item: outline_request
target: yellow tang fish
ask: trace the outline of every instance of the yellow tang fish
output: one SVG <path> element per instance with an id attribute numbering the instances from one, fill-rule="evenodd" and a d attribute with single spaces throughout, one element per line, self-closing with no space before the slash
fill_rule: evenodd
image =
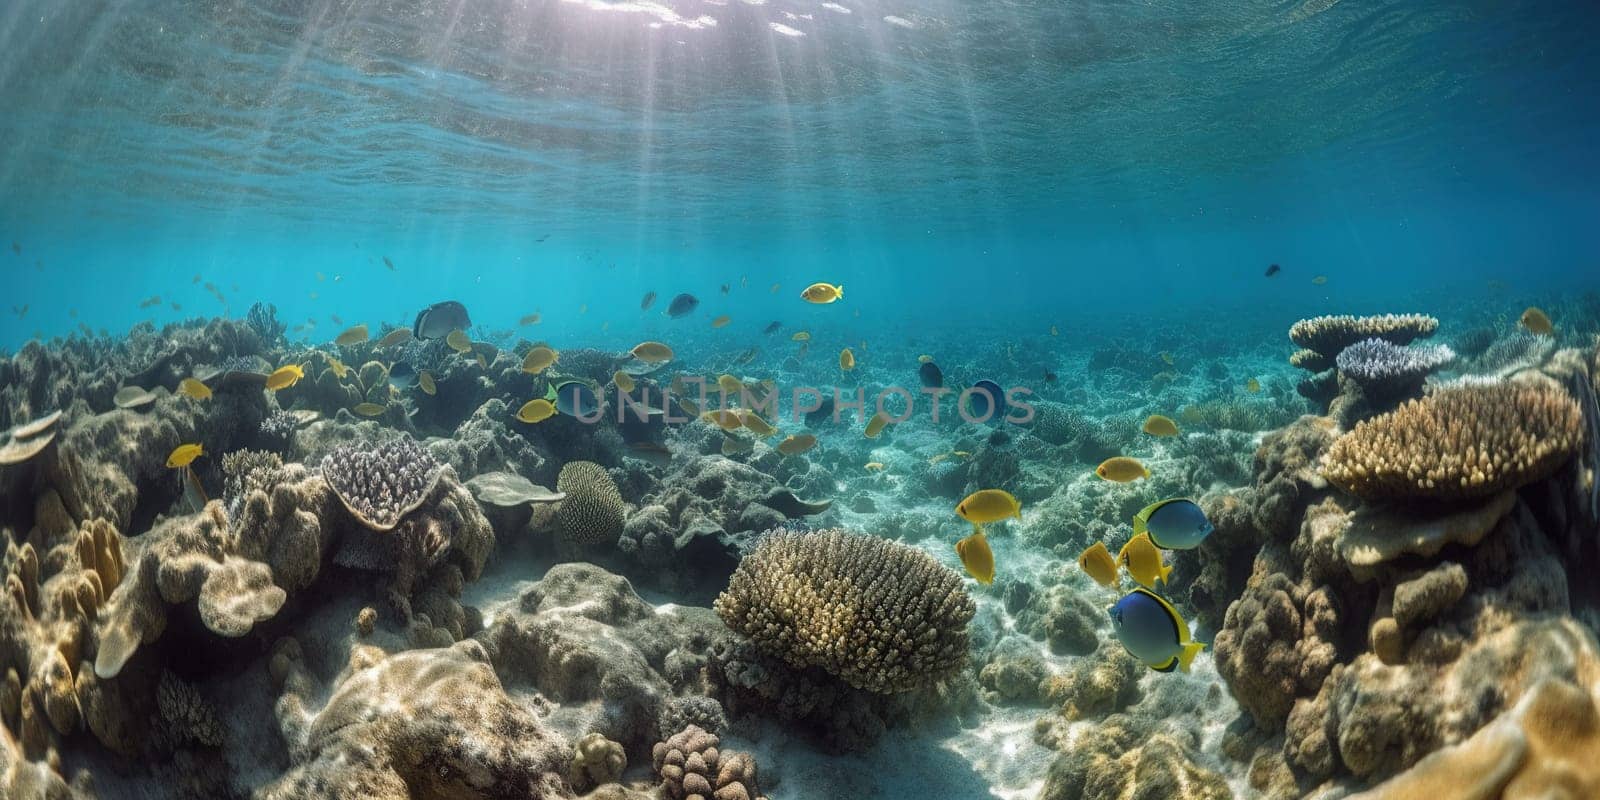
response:
<path id="1" fill-rule="evenodd" d="M 1057 326 L 1053 325 L 1050 328 L 1050 336 L 1058 336 L 1059 334 Z"/>
<path id="2" fill-rule="evenodd" d="M 1261 385 L 1258 379 L 1251 377 L 1246 381 L 1245 388 L 1247 392 L 1252 394 L 1261 392 Z"/>
<path id="3" fill-rule="evenodd" d="M 840 370 L 848 371 L 854 368 L 855 364 L 855 358 L 851 349 L 847 347 L 840 352 L 839 361 Z"/>
<path id="4" fill-rule="evenodd" d="M 519 325 L 526 326 L 538 324 L 542 318 L 538 312 L 521 317 L 519 320 Z"/>
<path id="5" fill-rule="evenodd" d="M 928 363 L 933 361 L 933 357 L 927 354 L 923 354 L 918 356 L 919 363 Z"/>
<path id="6" fill-rule="evenodd" d="M 809 434 L 790 435 L 775 448 L 784 455 L 797 455 L 805 453 L 814 447 L 817 441 L 816 436 Z"/>
<path id="7" fill-rule="evenodd" d="M 634 358 L 647 363 L 661 363 L 671 360 L 674 356 L 672 349 L 664 343 L 653 341 L 646 341 L 637 345 L 630 351 Z"/>
<path id="8" fill-rule="evenodd" d="M 1170 418 L 1163 415 L 1156 414 L 1149 416 L 1143 424 L 1142 431 L 1147 434 L 1158 437 L 1166 437 L 1177 436 L 1179 432 L 1176 422 Z"/>
<path id="9" fill-rule="evenodd" d="M 869 420 L 864 431 L 865 438 L 872 439 L 876 439 L 890 423 L 891 419 L 888 415 L 881 411 L 879 411 Z"/>
<path id="10" fill-rule="evenodd" d="M 632 393 L 636 387 L 636 384 L 632 376 L 622 370 L 616 370 L 612 377 L 614 385 L 620 390 L 625 393 Z"/>
<path id="11" fill-rule="evenodd" d="M 559 352 L 542 344 L 529 350 L 522 363 L 521 370 L 528 374 L 537 374 L 559 362 Z"/>
<path id="12" fill-rule="evenodd" d="M 445 338 L 446 344 L 458 353 L 464 355 L 472 351 L 472 343 L 462 330 L 457 329 L 450 332 Z"/>
<path id="13" fill-rule="evenodd" d="M 1324 285 L 1328 282 L 1328 278 L 1324 275 L 1318 275 L 1313 278 L 1311 282 L 1315 285 L 1319 286 Z"/>
<path id="14" fill-rule="evenodd" d="M 874 461 L 865 463 L 865 469 L 872 471 L 881 471 L 885 469 L 885 465 L 881 462 Z"/>
<path id="15" fill-rule="evenodd" d="M 187 467 L 197 458 L 204 454 L 203 446 L 199 444 L 182 444 L 172 451 L 166 462 L 167 468 L 178 468 Z"/>
<path id="16" fill-rule="evenodd" d="M 1542 336 L 1552 336 L 1554 329 L 1552 320 L 1544 311 L 1537 307 L 1528 307 L 1519 318 L 1519 324 L 1525 329 L 1531 333 Z"/>
<path id="17" fill-rule="evenodd" d="M 842 285 L 837 286 L 819 282 L 811 285 L 802 291 L 801 297 L 808 302 L 815 304 L 827 304 L 835 302 L 843 297 Z"/>
<path id="18" fill-rule="evenodd" d="M 740 409 L 737 413 L 744 428 L 762 437 L 770 436 L 776 433 L 777 429 L 756 413 L 748 409 Z"/>
<path id="19" fill-rule="evenodd" d="M 212 390 L 196 378 L 189 377 L 181 380 L 178 386 L 178 392 L 193 399 L 200 400 L 210 399 L 213 395 Z"/>
<path id="20" fill-rule="evenodd" d="M 338 335 L 333 342 L 337 345 L 344 346 L 359 344 L 367 341 L 369 337 L 368 328 L 366 324 L 359 324 L 351 327 Z"/>
<path id="21" fill-rule="evenodd" d="M 1103 542 L 1097 541 L 1083 551 L 1078 558 L 1079 567 L 1100 585 L 1107 587 L 1114 587 L 1118 582 L 1118 563 L 1111 555 Z"/>
<path id="22" fill-rule="evenodd" d="M 955 548 L 966 571 L 981 584 L 992 584 L 995 573 L 995 565 L 993 553 L 981 528 L 955 544 Z"/>
<path id="23" fill-rule="evenodd" d="M 1132 537 L 1119 551 L 1117 561 L 1140 585 L 1153 589 L 1157 579 L 1165 585 L 1172 570 L 1171 566 L 1163 564 L 1160 550 L 1154 545 L 1147 532 Z"/>
<path id="24" fill-rule="evenodd" d="M 742 427 L 742 421 L 736 412 L 728 410 L 715 410 L 706 412 L 699 417 L 704 422 L 719 427 L 725 431 L 733 431 Z"/>
<path id="25" fill-rule="evenodd" d="M 339 380 L 343 380 L 348 374 L 351 368 L 338 359 L 332 356 L 326 355 L 324 357 L 328 365 L 329 370 L 333 372 Z"/>
<path id="26" fill-rule="evenodd" d="M 985 489 L 970 494 L 956 506 L 955 513 L 963 519 L 978 526 L 1010 518 L 1021 519 L 1021 503 L 1011 493 L 998 489 Z"/>
<path id="27" fill-rule="evenodd" d="M 1175 364 L 1175 358 L 1169 351 L 1163 351 L 1159 354 L 1161 359 L 1166 365 L 1171 366 Z"/>
<path id="28" fill-rule="evenodd" d="M 1110 481 L 1122 483 L 1127 483 L 1143 478 L 1149 478 L 1151 473 L 1139 460 L 1130 457 L 1118 456 L 1104 460 L 1095 470 L 1097 476 Z"/>
<path id="29" fill-rule="evenodd" d="M 731 321 L 731 317 L 728 315 L 721 315 L 712 320 L 711 327 L 716 328 L 721 328 L 727 325 Z"/>
<path id="30" fill-rule="evenodd" d="M 409 341 L 412 337 L 411 330 L 404 328 L 397 328 L 382 337 L 377 343 L 378 347 L 386 348 L 395 346 Z"/>
<path id="31" fill-rule="evenodd" d="M 279 368 L 269 375 L 265 385 L 265 389 L 276 392 L 293 386 L 304 377 L 304 371 L 302 365 L 290 364 Z"/>
<path id="32" fill-rule="evenodd" d="M 435 379 L 432 373 L 427 370 L 423 370 L 418 373 L 418 380 L 421 390 L 427 395 L 432 396 L 436 394 L 437 389 Z"/>
<path id="33" fill-rule="evenodd" d="M 526 402 L 516 413 L 516 418 L 520 421 L 531 424 L 540 422 L 558 414 L 557 410 L 553 404 L 546 399 L 540 398 Z"/>
<path id="34" fill-rule="evenodd" d="M 717 379 L 717 384 L 720 390 L 724 393 L 735 399 L 739 398 L 743 385 L 738 379 L 728 374 L 722 374 Z"/>
<path id="35" fill-rule="evenodd" d="M 579 311 L 580 314 L 584 314 L 588 311 L 588 307 L 586 303 L 584 304 L 580 304 Z"/>
<path id="36" fill-rule="evenodd" d="M 368 417 L 375 417 L 385 413 L 386 407 L 376 403 L 366 402 L 355 405 L 352 410 L 357 414 Z"/>
<path id="37" fill-rule="evenodd" d="M 810 333 L 806 331 L 799 331 L 791 336 L 791 341 L 805 342 L 811 339 Z"/>

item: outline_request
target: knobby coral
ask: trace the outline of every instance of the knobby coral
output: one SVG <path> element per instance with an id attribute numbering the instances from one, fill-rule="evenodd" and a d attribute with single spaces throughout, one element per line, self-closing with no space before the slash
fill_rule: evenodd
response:
<path id="1" fill-rule="evenodd" d="M 753 758 L 746 754 L 735 752 L 720 753 L 718 749 L 719 738 L 692 724 L 680 732 L 655 745 L 652 750 L 653 765 L 663 782 L 663 793 L 670 800 L 762 800 L 757 784 L 757 769 Z"/>
<path id="2" fill-rule="evenodd" d="M 867 535 L 834 530 L 811 533 L 770 532 L 742 562 L 713 606 L 728 626 L 750 638 L 764 651 L 797 667 L 820 667 L 853 687 L 890 694 L 924 686 L 952 675 L 967 662 L 968 624 L 976 612 L 974 602 L 962 587 L 960 577 L 919 550 Z"/>
<path id="3" fill-rule="evenodd" d="M 1483 497 L 1546 478 L 1576 453 L 1582 440 L 1581 416 L 1575 401 L 1555 386 L 1502 383 L 1454 387 L 1402 405 L 1395 411 L 1361 423 L 1334 442 L 1324 460 L 1323 475 L 1339 488 L 1368 500 L 1409 498 L 1456 499 Z"/>
<path id="4" fill-rule="evenodd" d="M 342 445 L 326 456 L 322 463 L 323 476 L 345 507 L 365 525 L 377 531 L 393 530 L 407 514 L 419 507 L 427 498 L 443 472 L 437 461 L 408 436 L 401 436 L 372 448 L 356 444 Z"/>

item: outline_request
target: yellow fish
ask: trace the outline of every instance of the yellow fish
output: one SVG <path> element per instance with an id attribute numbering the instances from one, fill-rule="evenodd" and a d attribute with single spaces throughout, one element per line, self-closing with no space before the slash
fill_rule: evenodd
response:
<path id="1" fill-rule="evenodd" d="M 1536 335 L 1545 336 L 1553 335 L 1553 323 L 1550 317 L 1542 310 L 1536 307 L 1528 307 L 1519 318 L 1519 324 L 1528 331 Z"/>
<path id="2" fill-rule="evenodd" d="M 992 584 L 995 572 L 994 556 L 983 531 L 980 529 L 956 543 L 955 548 L 966 571 L 981 584 Z"/>
<path id="3" fill-rule="evenodd" d="M 717 426 L 726 431 L 733 431 L 742 427 L 742 421 L 736 412 L 729 410 L 714 410 L 708 411 L 701 415 L 700 419 L 708 424 Z"/>
<path id="4" fill-rule="evenodd" d="M 539 345 L 531 349 L 526 355 L 520 369 L 527 374 L 537 374 L 559 362 L 559 353 L 551 348 L 543 345 Z"/>
<path id="5" fill-rule="evenodd" d="M 654 341 L 646 341 L 637 345 L 630 351 L 634 358 L 647 363 L 661 363 L 671 360 L 674 356 L 672 349 L 668 346 L 662 343 Z"/>
<path id="6" fill-rule="evenodd" d="M 753 452 L 754 444 L 752 441 L 735 437 L 725 437 L 721 446 L 722 455 L 729 456 Z"/>
<path id="7" fill-rule="evenodd" d="M 1103 479 L 1121 483 L 1127 483 L 1143 478 L 1149 478 L 1151 473 L 1139 460 L 1129 457 L 1119 456 L 1107 459 L 1097 466 L 1095 473 Z"/>
<path id="8" fill-rule="evenodd" d="M 808 302 L 815 304 L 829 304 L 843 298 L 842 285 L 836 286 L 821 282 L 810 285 L 802 291 L 801 297 Z"/>
<path id="9" fill-rule="evenodd" d="M 728 374 L 721 374 L 717 379 L 718 388 L 732 399 L 739 399 L 743 385 L 738 379 Z"/>
<path id="10" fill-rule="evenodd" d="M 1080 568 L 1100 585 L 1107 587 L 1112 587 L 1118 584 L 1118 563 L 1111 555 L 1103 542 L 1097 541 L 1085 550 L 1077 557 Z"/>
<path id="11" fill-rule="evenodd" d="M 873 416 L 868 422 L 864 431 L 865 438 L 874 439 L 878 437 L 886 427 L 890 424 L 891 420 L 888 415 L 880 411 Z"/>
<path id="12" fill-rule="evenodd" d="M 213 396 L 212 390 L 198 379 L 192 377 L 188 377 L 181 380 L 178 386 L 178 393 L 197 400 L 207 400 Z"/>
<path id="13" fill-rule="evenodd" d="M 1258 379 L 1252 377 L 1247 380 L 1245 386 L 1246 391 L 1252 394 L 1261 392 L 1261 385 Z"/>
<path id="14" fill-rule="evenodd" d="M 712 320 L 711 327 L 716 328 L 721 328 L 727 325 L 731 321 L 731 317 L 728 315 L 721 315 Z"/>
<path id="15" fill-rule="evenodd" d="M 748 409 L 741 409 L 737 412 L 744 428 L 762 437 L 770 436 L 776 433 L 777 429 L 756 413 Z"/>
<path id="16" fill-rule="evenodd" d="M 955 508 L 955 513 L 963 519 L 970 522 L 975 526 L 979 526 L 1009 518 L 1021 519 L 1021 504 L 1014 496 L 1004 490 L 994 489 L 986 489 L 972 493 L 961 501 Z"/>
<path id="17" fill-rule="evenodd" d="M 518 411 L 515 416 L 519 421 L 530 424 L 537 423 L 556 415 L 558 411 L 551 402 L 542 398 L 527 401 Z"/>
<path id="18" fill-rule="evenodd" d="M 958 450 L 953 450 L 948 454 L 954 457 L 963 459 L 971 456 L 970 452 Z"/>
<path id="19" fill-rule="evenodd" d="M 385 413 L 386 407 L 376 403 L 366 402 L 355 405 L 352 410 L 357 414 L 368 417 L 375 417 Z"/>
<path id="20" fill-rule="evenodd" d="M 483 353 L 481 352 L 474 353 L 476 362 L 480 368 L 480 369 L 487 370 L 489 365 Z"/>
<path id="21" fill-rule="evenodd" d="M 343 380 L 350 372 L 350 368 L 338 359 L 332 356 L 325 355 L 324 358 L 328 365 L 329 370 L 333 372 L 339 380 Z"/>
<path id="22" fill-rule="evenodd" d="M 791 336 L 791 341 L 805 342 L 810 340 L 811 336 L 808 331 L 799 331 Z"/>
<path id="23" fill-rule="evenodd" d="M 404 328 L 397 328 L 382 337 L 377 343 L 378 347 L 386 348 L 395 346 L 409 341 L 412 337 L 411 331 Z"/>
<path id="24" fill-rule="evenodd" d="M 171 452 L 166 462 L 167 468 L 178 468 L 187 467 L 197 458 L 204 454 L 202 444 L 182 444 Z"/>
<path id="25" fill-rule="evenodd" d="M 1133 537 L 1122 547 L 1117 556 L 1117 563 L 1126 569 L 1131 577 L 1144 587 L 1153 589 L 1156 581 L 1166 584 L 1173 567 L 1163 564 L 1160 550 L 1154 545 L 1147 532 Z"/>
<path id="26" fill-rule="evenodd" d="M 933 357 L 927 354 L 923 354 L 918 356 L 919 363 L 928 363 L 933 361 Z"/>
<path id="27" fill-rule="evenodd" d="M 625 393 L 632 393 L 637 386 L 632 376 L 625 372 L 619 370 L 614 372 L 613 377 L 613 384 L 620 390 Z"/>
<path id="28" fill-rule="evenodd" d="M 319 271 L 315 273 L 316 280 L 319 282 L 323 282 L 325 279 L 325 275 Z M 197 278 L 196 283 L 198 283 L 198 275 Z"/>
<path id="29" fill-rule="evenodd" d="M 881 471 L 885 469 L 885 465 L 881 462 L 874 461 L 865 463 L 865 469 L 872 471 Z"/>
<path id="30" fill-rule="evenodd" d="M 1175 357 L 1170 352 L 1164 351 L 1159 354 L 1161 359 L 1166 365 L 1171 366 L 1175 364 Z"/>
<path id="31" fill-rule="evenodd" d="M 813 448 L 817 441 L 816 436 L 809 434 L 790 435 L 775 448 L 784 455 L 798 455 L 806 452 Z"/>
<path id="32" fill-rule="evenodd" d="M 429 370 L 423 370 L 418 373 L 418 381 L 421 389 L 426 395 L 433 396 L 436 394 L 437 388 L 434 376 Z"/>
<path id="33" fill-rule="evenodd" d="M 268 376 L 265 386 L 266 390 L 277 391 L 294 386 L 298 381 L 304 377 L 304 371 L 301 365 L 291 364 L 279 368 Z"/>
<path id="34" fill-rule="evenodd" d="M 472 351 L 472 343 L 462 330 L 457 329 L 450 332 L 445 339 L 447 345 L 458 353 L 464 355 Z"/>
<path id="35" fill-rule="evenodd" d="M 1179 432 L 1176 422 L 1170 418 L 1163 415 L 1156 414 L 1149 416 L 1143 424 L 1142 431 L 1147 434 L 1158 437 L 1166 437 L 1177 436 Z"/>
<path id="36" fill-rule="evenodd" d="M 1319 286 L 1324 285 L 1328 282 L 1328 278 L 1324 275 L 1318 275 L 1313 278 L 1311 282 L 1315 285 Z"/>
<path id="37" fill-rule="evenodd" d="M 1058 336 L 1059 334 L 1057 326 L 1053 325 L 1050 328 L 1050 336 Z"/>
<path id="38" fill-rule="evenodd" d="M 359 324 L 351 327 L 338 335 L 333 342 L 337 345 L 344 346 L 359 344 L 367 341 L 369 337 L 368 329 L 365 324 Z"/>
<path id="39" fill-rule="evenodd" d="M 840 352 L 839 361 L 839 366 L 842 371 L 848 371 L 854 368 L 855 364 L 855 358 L 851 349 L 847 347 Z"/>
<path id="40" fill-rule="evenodd" d="M 539 324 L 542 318 L 538 312 L 521 317 L 519 320 L 519 325 L 524 326 Z"/>
<path id="41" fill-rule="evenodd" d="M 769 292 L 775 294 L 780 290 L 781 284 L 775 282 L 770 288 Z"/>

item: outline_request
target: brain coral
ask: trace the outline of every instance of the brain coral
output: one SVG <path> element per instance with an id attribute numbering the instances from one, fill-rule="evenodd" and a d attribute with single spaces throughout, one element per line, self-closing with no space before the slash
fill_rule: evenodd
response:
<path id="1" fill-rule="evenodd" d="M 742 562 L 713 606 L 728 626 L 753 640 L 760 649 L 799 668 L 818 666 L 857 689 L 891 694 L 931 684 L 960 670 L 968 658 L 968 623 L 975 614 L 975 605 L 956 574 L 919 550 L 871 536 L 835 530 L 811 533 L 771 532 Z"/>
<path id="2" fill-rule="evenodd" d="M 583 545 L 615 543 L 624 526 L 624 503 L 616 484 L 604 468 L 592 462 L 577 461 L 569 463 L 562 468 L 557 481 L 557 491 L 566 494 L 557 515 L 558 523 L 563 536 L 571 543 Z"/>
<path id="3" fill-rule="evenodd" d="M 1324 459 L 1323 474 L 1331 483 L 1366 500 L 1408 498 L 1459 499 L 1487 496 L 1543 479 L 1576 453 L 1582 441 L 1581 416 L 1575 401 L 1555 386 L 1490 384 L 1454 387 L 1401 405 L 1397 410 L 1362 423 L 1336 440 Z"/>
<path id="4" fill-rule="evenodd" d="M 1329 358 L 1335 357 L 1348 346 L 1365 339 L 1376 338 L 1385 340 L 1397 345 L 1405 345 L 1417 339 L 1431 336 L 1438 328 L 1438 320 L 1430 316 L 1410 314 L 1404 315 L 1386 315 L 1367 317 L 1339 316 L 1323 316 L 1296 322 L 1289 331 L 1290 338 L 1296 345 Z"/>

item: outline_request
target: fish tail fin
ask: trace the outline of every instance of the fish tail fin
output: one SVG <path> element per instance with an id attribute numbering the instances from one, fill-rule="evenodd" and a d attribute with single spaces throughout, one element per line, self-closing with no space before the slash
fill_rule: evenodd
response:
<path id="1" fill-rule="evenodd" d="M 1173 567 L 1169 564 L 1162 564 L 1161 569 L 1159 574 L 1162 584 L 1166 585 L 1170 584 L 1170 575 L 1173 569 Z"/>
<path id="2" fill-rule="evenodd" d="M 1191 642 L 1186 645 L 1176 658 L 1178 668 L 1185 673 L 1189 672 L 1191 664 L 1195 656 L 1205 649 L 1205 644 L 1198 642 Z"/>
<path id="3" fill-rule="evenodd" d="M 842 299 L 843 297 L 843 288 L 842 284 L 835 287 L 836 291 L 837 298 Z"/>

